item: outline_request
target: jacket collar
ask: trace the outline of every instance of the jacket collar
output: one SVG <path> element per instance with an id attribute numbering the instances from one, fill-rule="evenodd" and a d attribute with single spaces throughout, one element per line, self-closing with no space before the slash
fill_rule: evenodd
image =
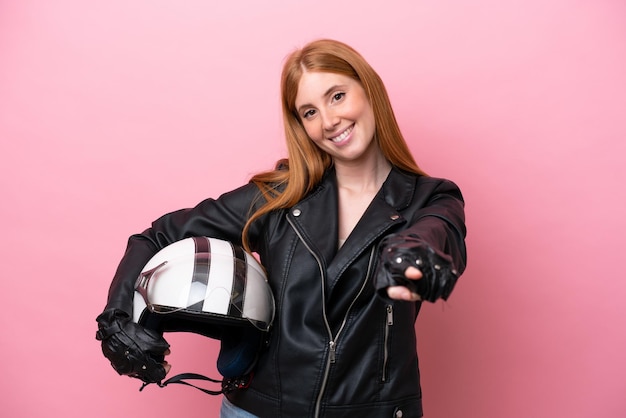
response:
<path id="1" fill-rule="evenodd" d="M 387 204 L 397 210 L 402 210 L 406 208 L 411 204 L 417 185 L 417 176 L 414 174 L 405 172 L 393 166 L 389 174 L 381 189 L 381 191 Z"/>

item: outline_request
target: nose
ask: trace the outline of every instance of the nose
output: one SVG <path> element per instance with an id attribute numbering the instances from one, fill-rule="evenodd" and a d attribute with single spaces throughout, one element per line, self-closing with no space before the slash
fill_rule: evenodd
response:
<path id="1" fill-rule="evenodd" d="M 340 123 L 340 118 L 336 113 L 331 110 L 326 110 L 328 111 L 321 112 L 323 129 L 326 131 L 334 131 L 335 127 Z"/>

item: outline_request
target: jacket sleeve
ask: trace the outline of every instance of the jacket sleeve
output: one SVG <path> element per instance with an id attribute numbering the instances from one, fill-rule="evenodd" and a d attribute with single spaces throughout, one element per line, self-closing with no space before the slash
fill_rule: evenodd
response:
<path id="1" fill-rule="evenodd" d="M 464 200 L 458 186 L 451 181 L 427 177 L 420 177 L 413 201 L 419 202 L 415 211 L 406 213 L 408 224 L 403 230 L 389 235 L 382 240 L 380 246 L 381 262 L 378 269 L 375 286 L 379 291 L 391 285 L 406 284 L 405 280 L 397 280 L 404 276 L 403 271 L 410 265 L 420 268 L 425 275 L 430 271 L 439 275 L 446 269 L 451 273 L 450 279 L 429 278 L 447 288 L 448 292 L 441 289 L 442 293 L 449 293 L 460 275 L 465 269 L 467 261 L 465 240 L 466 232 L 464 209 Z M 415 261 L 418 254 L 426 263 L 427 259 L 438 260 L 436 266 L 416 265 Z M 399 260 L 394 272 L 393 260 Z M 411 260 L 409 264 L 404 261 Z"/>
<path id="2" fill-rule="evenodd" d="M 255 184 L 250 183 L 233 191 L 224 194 L 217 199 L 206 199 L 193 208 L 180 210 L 164 215 L 152 223 L 151 227 L 139 234 L 132 235 L 129 239 L 125 253 L 120 262 L 110 286 L 105 310 L 114 309 L 120 310 L 132 316 L 134 288 L 135 282 L 142 269 L 152 256 L 161 249 L 174 242 L 194 236 L 208 236 L 229 241 L 237 244 L 241 244 L 243 228 L 255 204 L 259 202 L 260 192 Z M 253 226 L 250 231 L 250 240 L 253 244 L 258 234 L 258 229 Z"/>
<path id="3" fill-rule="evenodd" d="M 459 275 L 465 270 L 467 259 L 465 240 L 466 234 L 465 216 L 464 209 L 465 203 L 461 192 L 456 184 L 448 180 L 428 178 L 426 180 L 435 183 L 425 205 L 416 212 L 413 217 L 413 223 L 404 233 L 413 234 L 436 250 L 451 257 L 453 264 Z"/>

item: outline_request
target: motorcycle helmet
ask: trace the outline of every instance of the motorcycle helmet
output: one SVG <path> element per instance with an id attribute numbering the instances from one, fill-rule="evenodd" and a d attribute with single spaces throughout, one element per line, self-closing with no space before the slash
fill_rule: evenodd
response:
<path id="1" fill-rule="evenodd" d="M 274 299 L 263 268 L 255 258 L 241 247 L 220 239 L 205 237 L 191 237 L 168 245 L 152 257 L 144 267 L 135 284 L 133 319 L 136 323 L 160 332 L 192 332 L 222 341 L 217 363 L 218 372 L 225 378 L 238 377 L 250 372 L 256 361 L 257 356 L 274 318 Z"/>

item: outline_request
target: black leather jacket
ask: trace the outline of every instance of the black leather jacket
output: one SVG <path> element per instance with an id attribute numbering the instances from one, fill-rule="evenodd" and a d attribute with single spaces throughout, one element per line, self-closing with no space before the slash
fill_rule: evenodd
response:
<path id="1" fill-rule="evenodd" d="M 265 267 L 276 301 L 276 316 L 267 349 L 262 352 L 250 387 L 229 393 L 228 398 L 236 405 L 261 417 L 360 417 L 422 417 L 421 393 L 414 325 L 421 304 L 388 300 L 377 295 L 374 284 L 381 238 L 392 233 L 414 233 L 435 248 L 451 256 L 458 271 L 463 272 L 466 263 L 465 244 L 464 205 L 460 191 L 453 183 L 446 180 L 414 175 L 393 168 L 382 187 L 342 247 L 338 251 L 338 190 L 332 167 L 315 190 L 294 207 L 266 215 L 250 229 L 250 242 Z M 259 199 L 256 185 L 248 184 L 217 199 L 207 199 L 194 208 L 174 212 L 159 219 L 144 233 L 132 236 L 111 287 L 107 308 L 118 308 L 130 313 L 134 281 L 144 264 L 159 249 L 172 242 L 191 236 L 210 236 L 240 243 L 242 230 L 251 207 Z"/>

